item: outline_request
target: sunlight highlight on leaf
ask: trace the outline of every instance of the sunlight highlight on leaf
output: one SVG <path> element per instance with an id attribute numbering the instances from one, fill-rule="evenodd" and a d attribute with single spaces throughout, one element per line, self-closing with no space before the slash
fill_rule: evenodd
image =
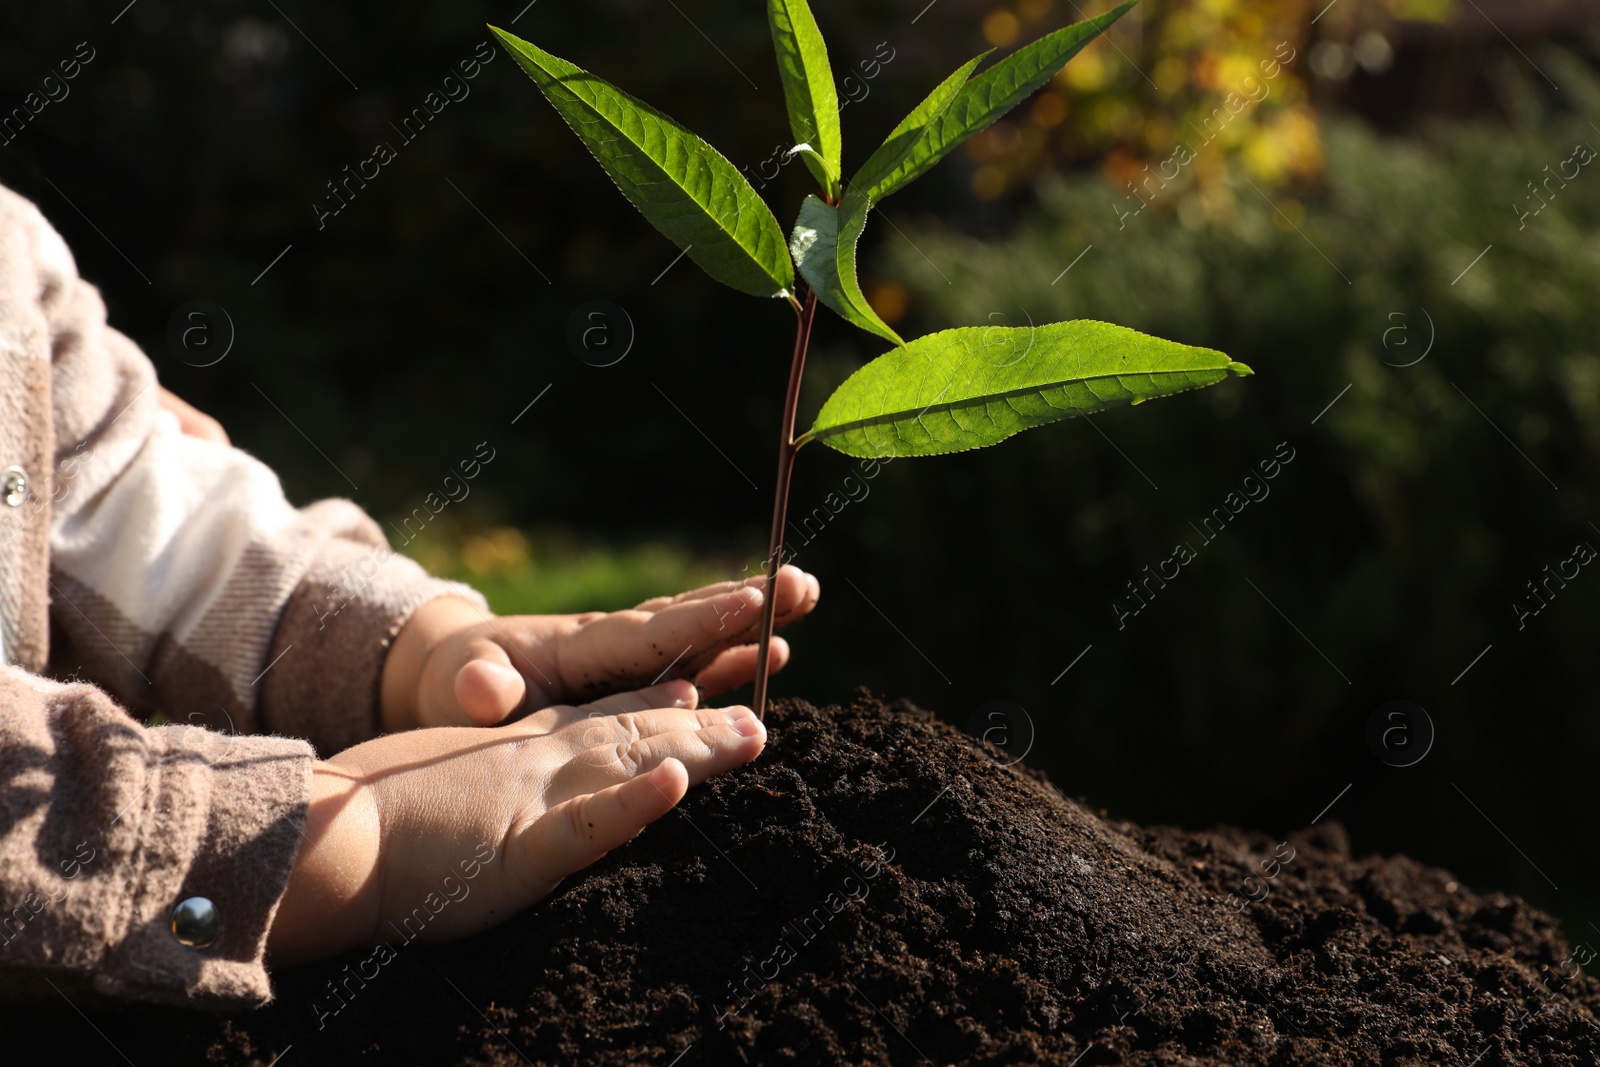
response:
<path id="1" fill-rule="evenodd" d="M 1033 426 L 1207 386 L 1233 375 L 1249 375 L 1251 369 L 1218 351 L 1179 344 L 1106 323 L 1078 320 L 1035 327 L 972 327 L 947 330 L 919 338 L 872 361 L 847 379 L 824 405 L 812 428 L 799 441 L 817 440 L 845 454 L 860 457 L 936 455 L 992 445 Z"/>
<path id="2" fill-rule="evenodd" d="M 866 180 L 866 191 L 875 203 L 914 180 L 972 135 L 988 127 L 1054 76 L 1066 63 L 1132 7 L 1137 0 L 1127 0 L 1110 12 L 1058 30 L 1025 46 L 961 86 L 951 101 L 935 116 L 926 120 L 923 135 L 911 141 L 899 162 L 880 176 L 859 173 L 851 182 L 860 186 Z"/>
<path id="3" fill-rule="evenodd" d="M 812 195 L 806 196 L 791 238 L 791 253 L 801 275 L 823 303 L 853 325 L 897 344 L 904 343 L 898 334 L 876 314 L 860 289 L 855 267 L 856 242 L 865 223 L 869 204 L 864 198 L 847 193 L 843 206 L 837 209 Z"/>

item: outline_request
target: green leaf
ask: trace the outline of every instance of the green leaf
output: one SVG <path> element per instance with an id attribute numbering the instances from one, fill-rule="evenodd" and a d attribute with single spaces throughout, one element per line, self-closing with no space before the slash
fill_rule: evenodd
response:
<path id="1" fill-rule="evenodd" d="M 944 111 L 970 76 L 972 70 L 990 53 L 984 52 L 956 70 L 929 94 L 895 129 L 846 186 L 831 229 L 815 232 L 836 234 L 832 265 L 825 264 L 820 257 L 813 257 L 810 274 L 803 266 L 801 271 L 823 302 L 853 324 L 900 345 L 905 342 L 877 316 L 860 292 L 856 262 L 857 243 L 873 204 L 865 189 L 897 167 L 931 121 Z M 798 226 L 791 240 L 791 252 L 798 259 L 798 243 L 806 237 Z M 807 225 L 804 208 L 800 226 Z"/>
<path id="2" fill-rule="evenodd" d="M 832 194 L 840 182 L 841 138 L 836 88 L 823 38 L 806 0 L 768 0 L 768 14 L 792 133 L 797 144 L 808 144 L 817 155 L 803 154 L 806 165 L 827 193 Z"/>
<path id="3" fill-rule="evenodd" d="M 855 271 L 855 248 L 870 205 L 865 199 L 847 194 L 843 205 L 837 209 L 811 194 L 805 198 L 791 238 L 790 252 L 801 275 L 823 303 L 853 325 L 899 345 L 904 343 L 897 333 L 880 319 L 861 292 Z"/>
<path id="4" fill-rule="evenodd" d="M 966 84 L 977 65 L 991 53 L 991 49 L 965 63 L 942 82 L 892 130 L 883 143 L 849 181 L 848 188 L 866 192 L 891 174 L 901 163 L 924 133 L 929 123 L 939 118 Z"/>
<path id="5" fill-rule="evenodd" d="M 669 117 L 593 75 L 513 35 L 490 27 L 634 206 L 715 280 L 756 296 L 786 296 L 793 283 L 793 269 L 779 223 L 749 183 L 723 155 Z"/>
<path id="6" fill-rule="evenodd" d="M 850 300 L 849 294 L 860 295 L 856 259 L 858 241 L 873 204 L 866 190 L 893 171 L 898 166 L 925 131 L 928 124 L 942 114 L 968 80 L 973 69 L 988 55 L 988 50 L 960 67 L 936 87 L 890 134 L 852 179 L 845 183 L 845 190 L 838 207 L 833 268 L 823 286 L 806 274 L 808 281 L 824 302 L 849 322 L 903 346 L 904 341 L 877 316 L 864 299 Z M 820 262 L 814 270 L 820 272 Z"/>
<path id="7" fill-rule="evenodd" d="M 902 159 L 880 177 L 859 174 L 851 184 L 863 187 L 863 177 L 873 178 L 863 188 L 875 203 L 918 177 L 966 139 L 990 125 L 1055 75 L 1069 60 L 1132 7 L 1136 0 L 1127 0 L 1109 12 L 1053 32 L 1010 55 L 965 84 L 943 110 L 925 123 L 923 134 L 910 144 Z"/>
<path id="8" fill-rule="evenodd" d="M 865 458 L 943 454 L 989 446 L 1032 426 L 1214 384 L 1231 374 L 1248 375 L 1251 369 L 1220 352 L 1174 343 L 1111 324 L 1079 320 L 1036 327 L 972 327 L 947 330 L 920 338 L 861 367 L 827 400 L 811 429 L 799 441 L 818 440 L 845 454 Z"/>

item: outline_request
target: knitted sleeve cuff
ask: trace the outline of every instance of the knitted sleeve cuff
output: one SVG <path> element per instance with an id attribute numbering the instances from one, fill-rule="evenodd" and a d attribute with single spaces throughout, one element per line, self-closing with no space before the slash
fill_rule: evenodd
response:
<path id="1" fill-rule="evenodd" d="M 10 908 L 0 926 L 0 999 L 11 1002 L 84 1003 L 86 999 L 152 1000 L 191 1006 L 240 1007 L 261 1003 L 271 994 L 263 959 L 266 938 L 298 852 L 309 802 L 313 754 L 306 742 L 277 737 L 225 735 L 191 726 L 141 727 L 102 690 L 90 685 L 57 683 L 10 668 L 0 668 L 0 871 L 0 893 Z M 206 897 L 220 918 L 213 936 L 180 942 L 171 929 L 175 907 L 188 897 Z"/>
<path id="2" fill-rule="evenodd" d="M 119 819 L 133 824 L 124 841 L 127 854 L 102 857 L 117 867 L 126 888 L 107 899 L 121 910 L 114 922 L 124 931 L 95 970 L 94 989 L 117 998 L 161 1001 L 189 1006 L 238 1007 L 264 1003 L 271 995 L 264 957 L 267 935 L 300 846 L 308 804 L 313 755 L 306 742 L 278 737 L 233 737 L 194 727 L 176 726 L 149 730 L 142 789 L 126 803 Z M 180 902 L 197 896 L 208 902 L 218 919 L 214 935 L 185 943 L 173 932 L 173 912 Z"/>
<path id="3" fill-rule="evenodd" d="M 291 595 L 283 611 L 268 658 L 269 666 L 260 680 L 263 721 L 271 730 L 309 739 L 325 756 L 374 737 L 379 731 L 379 686 L 385 658 L 394 638 L 420 605 L 443 596 L 463 597 L 487 613 L 487 605 L 481 594 L 466 585 L 432 578 L 419 565 L 382 544 L 374 545 L 345 540 L 328 542 Z"/>

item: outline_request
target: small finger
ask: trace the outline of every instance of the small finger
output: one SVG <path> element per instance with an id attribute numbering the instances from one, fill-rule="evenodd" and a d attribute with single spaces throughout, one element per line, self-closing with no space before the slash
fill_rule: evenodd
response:
<path id="1" fill-rule="evenodd" d="M 700 688 L 704 696 L 715 696 L 750 682 L 754 679 L 759 658 L 759 646 L 752 644 L 738 646 L 724 650 L 695 676 L 695 682 Z M 774 634 L 769 649 L 769 672 L 776 673 L 786 665 L 790 657 L 790 647 L 783 637 Z"/>
<path id="2" fill-rule="evenodd" d="M 778 615 L 783 616 L 800 608 L 810 597 L 811 590 L 818 587 L 815 577 L 793 565 L 787 565 L 780 569 L 778 577 Z"/>
<path id="3" fill-rule="evenodd" d="M 578 722 L 610 723 L 618 716 L 631 715 L 654 709 L 694 709 L 699 705 L 700 691 L 686 680 L 677 679 L 640 689 L 612 694 L 583 705 L 558 705 L 544 708 L 516 724 L 530 733 L 541 734 L 553 732 Z"/>
<path id="4" fill-rule="evenodd" d="M 699 708 L 661 708 L 603 716 L 591 715 L 569 723 L 570 738 L 585 749 L 607 746 L 613 747 L 660 734 L 699 731 L 725 725 L 732 721 L 743 709 L 703 707 Z"/>
<path id="5" fill-rule="evenodd" d="M 634 838 L 649 824 L 668 812 L 686 793 L 691 780 L 683 763 L 666 759 L 646 773 L 593 793 L 580 795 L 553 806 L 518 837 L 508 859 L 514 866 L 513 877 L 537 889 L 579 871 Z"/>
<path id="6" fill-rule="evenodd" d="M 654 612 L 673 604 L 728 593 L 740 588 L 743 583 L 738 578 L 709 584 L 680 594 L 651 598 L 639 604 L 635 610 Z"/>
<path id="7" fill-rule="evenodd" d="M 703 590 L 652 613 L 642 610 L 614 612 L 583 627 L 572 636 L 572 661 L 615 665 L 602 668 L 604 684 L 618 687 L 635 683 L 641 675 L 694 677 L 730 646 L 752 643 L 752 636 L 759 631 L 765 597 L 758 587 L 765 581 L 756 579 L 722 591 Z M 804 615 L 815 602 L 816 580 L 792 565 L 781 570 L 778 585 L 780 600 L 774 606 L 777 625 L 784 625 Z M 630 650 L 641 661 L 626 669 L 618 664 L 618 650 Z"/>
<path id="8" fill-rule="evenodd" d="M 199 410 L 163 387 L 158 386 L 158 405 L 173 414 L 177 420 L 182 434 L 198 439 L 228 445 L 230 441 L 224 428 L 216 419 Z"/>
<path id="9" fill-rule="evenodd" d="M 698 693 L 693 685 L 681 678 L 635 690 L 612 694 L 575 708 L 563 714 L 562 719 L 592 718 L 598 715 L 616 715 L 663 708 L 695 708 L 698 703 Z"/>
<path id="10" fill-rule="evenodd" d="M 655 612 L 672 605 L 707 599 L 735 592 L 742 588 L 760 588 L 764 583 L 764 574 L 742 579 L 733 579 L 712 583 L 679 594 L 652 598 L 638 605 L 637 610 Z"/>
<path id="11" fill-rule="evenodd" d="M 592 789 L 600 782 L 632 777 L 647 772 L 669 758 L 678 760 L 686 767 L 693 782 L 731 769 L 756 758 L 765 743 L 767 731 L 747 706 L 722 709 L 721 722 L 693 729 L 683 729 L 627 739 L 613 737 L 587 748 L 575 759 L 558 772 L 557 781 L 566 780 L 579 789 Z"/>
<path id="12" fill-rule="evenodd" d="M 682 675 L 687 661 L 709 648 L 720 646 L 758 625 L 764 596 L 757 589 L 742 587 L 702 599 L 673 604 L 653 614 L 638 611 L 616 612 L 598 620 L 574 634 L 574 656 L 607 663 L 617 659 L 617 649 L 636 649 L 645 662 L 636 670 Z"/>
<path id="13" fill-rule="evenodd" d="M 511 665 L 503 648 L 491 643 L 478 657 L 470 660 L 459 669 L 454 681 L 454 693 L 456 701 L 471 723 L 484 726 L 499 723 L 519 707 L 527 694 L 527 685 L 522 675 Z"/>
<path id="14" fill-rule="evenodd" d="M 777 584 L 777 602 L 774 607 L 775 625 L 781 627 L 802 618 L 811 611 L 820 595 L 820 584 L 815 577 L 792 565 L 785 565 L 779 572 Z M 760 617 L 759 611 L 753 618 L 741 617 L 744 626 L 743 633 L 758 632 Z M 755 588 L 764 588 L 765 583 L 763 579 L 756 583 Z M 730 633 L 724 638 L 732 639 L 734 627 L 729 627 Z"/>
<path id="15" fill-rule="evenodd" d="M 751 580 L 732 589 L 676 602 L 656 612 L 643 629 L 662 648 L 683 647 L 692 655 L 732 643 L 758 630 L 765 599 L 764 578 Z M 779 626 L 792 621 L 810 610 L 815 579 L 789 564 L 780 571 L 777 585 L 778 597 L 774 613 Z"/>
<path id="16" fill-rule="evenodd" d="M 733 593 L 744 588 L 765 592 L 766 578 L 764 573 L 743 578 L 714 583 L 673 596 L 665 596 L 653 598 L 638 605 L 638 610 L 655 612 L 672 605 L 701 600 Z M 805 586 L 817 584 L 815 578 L 792 564 L 786 564 L 779 568 L 778 582 L 781 611 L 787 594 L 799 590 L 802 596 Z"/>
<path id="17" fill-rule="evenodd" d="M 814 575 L 797 571 L 798 579 L 792 586 L 780 586 L 780 598 L 776 612 L 776 625 L 781 626 L 786 625 L 803 617 L 811 612 L 820 598 L 820 583 Z"/>
<path id="18" fill-rule="evenodd" d="M 188 420 L 182 420 L 184 432 L 189 436 L 229 446 L 231 442 L 222 424 L 212 416 L 196 411 Z"/>

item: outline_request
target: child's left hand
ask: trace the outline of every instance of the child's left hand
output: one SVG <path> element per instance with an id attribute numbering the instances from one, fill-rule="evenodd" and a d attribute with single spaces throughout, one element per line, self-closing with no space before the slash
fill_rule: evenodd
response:
<path id="1" fill-rule="evenodd" d="M 466 600 L 449 596 L 423 604 L 401 630 L 388 654 L 381 683 L 382 729 L 391 732 L 419 727 L 499 724 L 517 711 L 531 711 L 561 703 L 581 703 L 603 695 L 674 678 L 689 678 L 709 697 L 753 680 L 765 576 L 709 586 L 679 595 L 652 599 L 631 610 L 570 615 L 501 617 L 484 614 Z M 783 625 L 810 613 L 821 592 L 816 578 L 791 565 L 781 568 L 777 580 L 777 625 Z M 787 642 L 775 635 L 768 653 L 772 671 L 780 670 L 790 656 Z"/>

